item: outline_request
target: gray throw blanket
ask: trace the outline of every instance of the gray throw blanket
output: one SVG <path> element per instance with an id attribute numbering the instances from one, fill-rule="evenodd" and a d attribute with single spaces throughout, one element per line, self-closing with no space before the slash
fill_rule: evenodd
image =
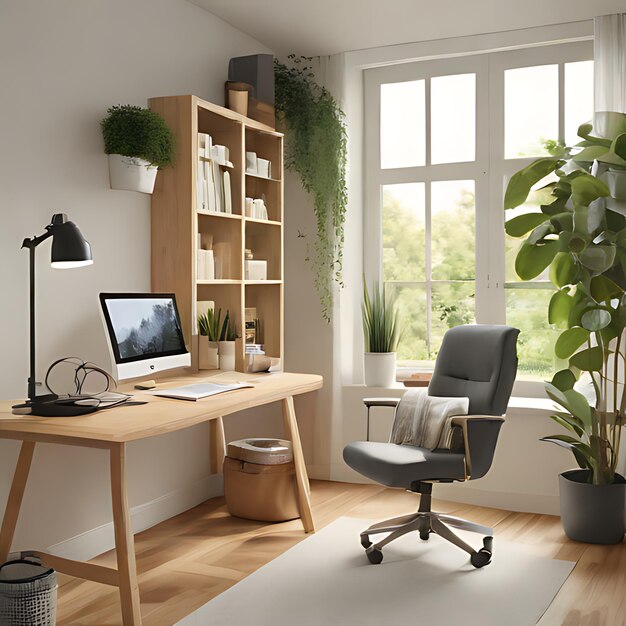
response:
<path id="1" fill-rule="evenodd" d="M 390 438 L 390 443 L 405 444 L 431 449 L 457 449 L 458 443 L 453 440 L 453 429 L 451 425 L 452 417 L 460 415 L 467 415 L 469 408 L 469 399 L 464 397 L 448 398 L 429 396 L 422 389 L 409 389 L 403 396 L 397 408 Z"/>

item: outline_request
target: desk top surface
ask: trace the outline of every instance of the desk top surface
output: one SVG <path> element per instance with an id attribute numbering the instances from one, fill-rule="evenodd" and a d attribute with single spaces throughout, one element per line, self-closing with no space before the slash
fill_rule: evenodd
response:
<path id="1" fill-rule="evenodd" d="M 134 389 L 132 385 L 121 385 L 118 391 L 133 393 L 133 400 L 146 401 L 145 405 L 111 408 L 82 416 L 49 418 L 34 416 L 19 416 L 11 414 L 11 408 L 16 401 L 0 401 L 0 439 L 33 439 L 39 441 L 62 442 L 63 439 L 86 440 L 85 445 L 100 443 L 120 443 L 154 436 L 182 429 L 242 410 L 266 404 L 319 389 L 324 385 L 320 375 L 290 373 L 250 374 L 235 372 L 212 373 L 204 371 L 197 374 L 162 379 L 157 381 L 157 389 L 164 389 L 197 382 L 250 382 L 254 387 L 232 391 L 195 401 L 188 401 L 158 397 Z"/>

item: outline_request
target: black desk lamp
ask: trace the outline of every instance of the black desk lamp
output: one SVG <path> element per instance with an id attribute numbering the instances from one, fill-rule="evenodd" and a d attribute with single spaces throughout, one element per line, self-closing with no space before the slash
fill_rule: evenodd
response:
<path id="1" fill-rule="evenodd" d="M 51 252 L 51 267 L 61 269 L 67 269 L 93 264 L 90 244 L 85 240 L 77 226 L 72 222 L 67 220 L 66 214 L 54 214 L 51 221 L 41 236 L 24 239 L 22 248 L 28 248 L 29 252 L 30 308 L 30 374 L 28 380 L 28 401 L 24 404 L 13 408 L 30 409 L 29 413 L 37 415 L 50 415 L 42 406 L 55 400 L 57 396 L 52 394 L 37 396 L 36 392 L 35 323 L 35 248 L 48 238 L 53 237 Z"/>

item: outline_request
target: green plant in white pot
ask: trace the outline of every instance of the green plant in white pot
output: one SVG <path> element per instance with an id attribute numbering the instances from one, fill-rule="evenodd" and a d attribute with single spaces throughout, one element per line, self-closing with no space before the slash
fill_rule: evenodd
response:
<path id="1" fill-rule="evenodd" d="M 365 347 L 364 362 L 364 378 L 366 386 L 389 387 L 395 383 L 396 377 L 396 352 L 402 333 L 398 310 L 395 299 L 387 296 L 385 286 L 380 287 L 378 282 L 374 283 L 371 295 L 368 291 L 366 282 L 364 278 L 363 288 L 362 317 Z"/>
<path id="2" fill-rule="evenodd" d="M 107 116 L 100 122 L 105 146 L 105 153 L 109 155 L 109 167 L 111 187 L 115 189 L 131 190 L 151 194 L 153 190 L 158 168 L 163 168 L 175 161 L 175 138 L 163 118 L 149 109 L 130 105 L 116 105 L 108 109 Z"/>
<path id="3" fill-rule="evenodd" d="M 221 370 L 228 371 L 234 371 L 236 363 L 236 340 L 237 336 L 235 318 L 231 315 L 229 310 L 227 310 L 222 326 L 218 343 L 219 363 Z"/>
<path id="4" fill-rule="evenodd" d="M 216 312 L 214 308 L 209 308 L 206 312 L 198 315 L 198 328 L 199 332 L 198 343 L 198 369 L 203 370 L 219 369 L 218 343 L 220 336 L 222 327 L 220 323 L 221 317 L 221 309 Z"/>
<path id="5" fill-rule="evenodd" d="M 600 116 L 600 127 L 614 129 L 609 137 L 594 133 L 591 124 L 583 124 L 578 131 L 582 141 L 573 148 L 563 148 L 557 156 L 539 159 L 511 177 L 505 196 L 505 209 L 512 209 L 525 203 L 532 187 L 541 186 L 549 195 L 549 200 L 534 211 L 521 214 L 506 221 L 505 230 L 511 237 L 525 237 L 515 260 L 516 273 L 524 280 L 534 279 L 548 268 L 550 279 L 556 288 L 549 305 L 548 321 L 563 329 L 555 344 L 556 357 L 567 362 L 567 368 L 557 372 L 545 386 L 547 394 L 562 408 L 551 417 L 565 431 L 543 439 L 571 450 L 580 468 L 560 475 L 561 518 L 567 535 L 575 540 L 608 544 L 622 541 L 625 530 L 626 483 L 618 471 L 620 441 L 626 407 L 625 381 L 626 349 L 626 206 L 613 196 L 605 183 L 607 172 L 626 170 L 626 114 L 605 113 Z M 550 182 L 543 181 L 548 176 L 554 179 Z"/>

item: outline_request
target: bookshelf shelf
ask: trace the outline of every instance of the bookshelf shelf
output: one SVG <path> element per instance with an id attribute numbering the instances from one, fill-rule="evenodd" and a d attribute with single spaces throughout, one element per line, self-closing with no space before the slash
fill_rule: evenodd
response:
<path id="1" fill-rule="evenodd" d="M 244 176 L 252 178 L 259 180 L 266 181 L 274 183 L 281 183 L 281 180 L 279 179 L 274 178 L 270 178 L 254 174 L 246 172 Z"/>
<path id="2" fill-rule="evenodd" d="M 268 225 L 273 226 L 282 226 L 281 222 L 273 220 L 269 220 L 246 217 L 244 218 L 246 223 L 251 223 Z"/>
<path id="3" fill-rule="evenodd" d="M 267 356 L 284 358 L 283 212 L 283 136 L 266 126 L 222 107 L 190 95 L 154 98 L 149 101 L 150 108 L 162 116 L 176 135 L 177 153 L 176 165 L 159 171 L 152 199 L 152 290 L 156 292 L 172 292 L 176 294 L 185 340 L 192 353 L 192 369 L 198 370 L 198 346 L 196 322 L 198 301 L 212 301 L 224 313 L 227 308 L 235 318 L 238 337 L 245 337 L 245 309 L 254 308 L 261 336 L 256 342 L 264 344 Z M 198 173 L 203 164 L 214 159 L 199 156 L 198 133 L 211 135 L 213 145 L 227 146 L 230 167 L 223 168 L 230 174 L 232 213 L 198 210 Z M 213 249 L 216 275 L 227 277 L 213 280 L 198 279 L 197 251 L 199 247 Z M 245 173 L 246 151 L 255 152 L 260 157 L 271 161 L 274 179 Z M 245 281 L 245 249 L 252 250 L 255 260 L 267 260 L 267 280 Z M 243 215 L 246 197 L 265 198 L 269 220 L 249 218 Z M 236 344 L 236 370 L 245 371 L 245 342 L 239 339 Z"/>

